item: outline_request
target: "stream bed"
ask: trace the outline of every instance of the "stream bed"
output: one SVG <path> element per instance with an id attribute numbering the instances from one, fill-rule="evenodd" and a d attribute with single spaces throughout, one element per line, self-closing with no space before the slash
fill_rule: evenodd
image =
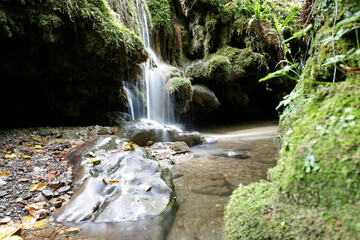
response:
<path id="1" fill-rule="evenodd" d="M 177 211 L 173 211 L 174 215 L 165 223 L 154 220 L 154 224 L 166 224 L 165 233 L 153 233 L 154 226 L 144 225 L 143 229 L 146 233 L 145 238 L 143 234 L 130 237 L 131 240 L 140 239 L 156 239 L 160 238 L 170 240 L 217 240 L 222 239 L 223 213 L 232 191 L 240 184 L 246 185 L 266 178 L 267 170 L 276 164 L 277 152 L 274 142 L 274 137 L 278 126 L 276 121 L 264 122 L 223 127 L 201 131 L 203 135 L 214 137 L 218 140 L 216 143 L 200 145 L 191 148 L 191 153 L 172 156 L 171 160 L 174 164 L 171 169 L 173 174 L 175 189 L 177 196 Z M 83 232 L 91 237 L 102 239 L 124 239 L 124 227 L 119 233 L 120 228 L 115 224 L 86 224 L 80 226 Z"/>

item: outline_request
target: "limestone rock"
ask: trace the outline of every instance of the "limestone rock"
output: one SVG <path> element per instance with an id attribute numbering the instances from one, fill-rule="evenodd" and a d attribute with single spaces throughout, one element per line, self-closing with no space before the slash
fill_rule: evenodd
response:
<path id="1" fill-rule="evenodd" d="M 137 120 L 123 124 L 122 128 L 116 133 L 119 136 L 137 144 L 141 146 L 145 146 L 148 141 L 161 142 L 167 142 L 184 141 L 187 145 L 192 146 L 202 143 L 202 138 L 199 132 L 185 132 L 175 127 L 165 126 L 153 121 L 143 120 Z"/>
<path id="2" fill-rule="evenodd" d="M 137 221 L 159 216 L 173 204 L 174 200 L 174 195 L 171 174 L 164 169 L 159 169 L 158 162 L 153 160 L 147 152 L 136 146 L 134 150 L 124 151 L 126 142 L 115 136 L 99 136 L 93 138 L 68 155 L 69 161 L 73 164 L 74 182 L 73 184 L 75 191 L 71 201 L 59 210 L 56 215 L 57 221 L 64 222 L 80 222 L 84 221 L 101 222 L 118 222 Z M 88 154 L 90 151 L 102 160 L 99 164 L 92 164 L 89 160 L 93 157 Z"/>

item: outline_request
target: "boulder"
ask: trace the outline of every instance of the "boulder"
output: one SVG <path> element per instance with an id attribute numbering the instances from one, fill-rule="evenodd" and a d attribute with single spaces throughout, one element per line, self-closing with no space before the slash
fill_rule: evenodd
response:
<path id="1" fill-rule="evenodd" d="M 133 121 L 127 122 L 115 133 L 122 138 L 135 143 L 141 146 L 145 146 L 148 141 L 161 142 L 171 142 L 182 141 L 191 146 L 197 145 L 202 143 L 203 141 L 202 137 L 199 132 L 184 132 L 178 128 L 169 126 L 165 126 L 154 121 L 148 120 L 137 120 Z"/>
<path id="2" fill-rule="evenodd" d="M 174 96 L 175 104 L 175 110 L 179 113 L 184 113 L 188 111 L 190 106 L 190 103 L 192 99 L 193 90 L 192 89 L 190 80 L 186 78 L 174 77 L 176 78 L 172 78 L 167 82 L 166 87 L 167 92 Z"/>
<path id="3" fill-rule="evenodd" d="M 157 162 L 145 151 L 139 147 L 134 145 L 128 144 L 116 136 L 97 136 L 82 145 L 68 155 L 69 162 L 73 164 L 74 181 L 73 184 L 75 191 L 71 201 L 60 209 L 56 214 L 56 220 L 60 222 L 80 222 L 89 221 L 98 223 L 113 222 L 146 221 L 159 216 L 170 208 L 174 202 L 174 194 L 171 173 L 168 169 L 160 169 Z"/>
<path id="4" fill-rule="evenodd" d="M 197 84 L 192 86 L 193 90 L 193 95 L 192 100 L 194 111 L 197 112 L 208 113 L 216 109 L 220 106 L 220 103 L 214 92 L 212 91 L 204 85 L 200 84 Z"/>

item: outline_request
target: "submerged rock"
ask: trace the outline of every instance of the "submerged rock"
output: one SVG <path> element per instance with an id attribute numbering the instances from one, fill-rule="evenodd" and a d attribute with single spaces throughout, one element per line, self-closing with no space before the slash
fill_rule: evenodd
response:
<path id="1" fill-rule="evenodd" d="M 121 137 L 133 142 L 141 146 L 145 146 L 148 141 L 161 142 L 169 142 L 182 141 L 186 143 L 187 145 L 192 146 L 202 143 L 203 140 L 199 132 L 185 132 L 175 127 L 165 126 L 156 122 L 147 120 L 135 120 L 137 121 L 126 122 L 122 127 L 116 134 Z"/>
<path id="2" fill-rule="evenodd" d="M 59 210 L 56 215 L 57 221 L 64 222 L 79 222 L 90 221 L 98 223 L 112 222 L 137 221 L 159 216 L 169 208 L 174 202 L 174 194 L 172 182 L 171 172 L 164 169 L 159 169 L 158 163 L 145 151 L 134 145 L 126 145 L 126 143 L 116 136 L 99 136 L 91 139 L 80 147 L 68 155 L 69 161 L 73 164 L 74 184 L 75 192 L 70 202 Z"/>

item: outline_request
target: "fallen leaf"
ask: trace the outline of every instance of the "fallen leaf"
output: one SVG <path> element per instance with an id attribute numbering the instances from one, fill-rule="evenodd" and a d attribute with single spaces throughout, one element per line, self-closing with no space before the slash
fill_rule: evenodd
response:
<path id="1" fill-rule="evenodd" d="M 16 155 L 15 153 L 10 155 L 7 154 L 6 153 L 5 158 L 10 159 L 17 157 L 17 153 Z"/>
<path id="2" fill-rule="evenodd" d="M 96 157 L 96 154 L 92 152 L 88 152 L 88 156 L 89 155 L 92 157 Z"/>
<path id="3" fill-rule="evenodd" d="M 4 225 L 0 226 L 0 239 L 4 240 L 5 239 L 10 239 L 10 237 L 14 234 L 20 229 L 22 225 L 17 223 L 10 225 Z"/>
<path id="4" fill-rule="evenodd" d="M 32 157 L 28 155 L 22 155 L 22 158 L 26 159 L 30 159 Z"/>
<path id="5" fill-rule="evenodd" d="M 22 229 L 26 230 L 31 229 L 35 226 L 37 218 L 35 218 L 35 217 L 31 215 L 28 215 L 26 216 L 21 219 L 22 225 Z"/>
<path id="6" fill-rule="evenodd" d="M 41 215 L 45 213 L 46 215 L 47 211 L 44 207 L 46 203 L 47 202 L 42 202 L 34 203 L 32 202 L 28 204 L 24 207 L 29 211 L 30 215 L 31 215 L 37 218 Z"/>
<path id="7" fill-rule="evenodd" d="M 102 179 L 103 181 L 106 185 L 110 183 L 112 184 L 115 183 L 119 182 L 119 180 L 108 180 L 104 178 Z"/>
<path id="8" fill-rule="evenodd" d="M 31 163 L 31 161 L 30 160 L 26 160 L 25 163 L 26 165 L 30 165 Z"/>
<path id="9" fill-rule="evenodd" d="M 41 149 L 44 148 L 40 145 L 35 145 L 34 148 L 37 149 Z"/>
<path id="10" fill-rule="evenodd" d="M 122 26 L 120 27 L 126 29 L 128 27 L 124 26 Z"/>
<path id="11" fill-rule="evenodd" d="M 33 228 L 35 230 L 39 230 L 47 227 L 49 223 L 49 221 L 47 220 L 40 220 L 39 222 L 38 220 Z"/>
<path id="12" fill-rule="evenodd" d="M 12 172 L 7 171 L 3 171 L 5 172 L 0 173 L 0 177 L 7 177 L 12 174 L 10 173 Z"/>
<path id="13" fill-rule="evenodd" d="M 124 151 L 135 150 L 135 144 L 132 142 L 128 142 L 130 143 L 125 144 L 124 149 Z"/>
<path id="14" fill-rule="evenodd" d="M 152 185 L 148 186 L 145 190 L 147 192 L 151 190 L 152 189 Z"/>
<path id="15" fill-rule="evenodd" d="M 87 162 L 87 163 L 92 164 L 98 164 L 102 161 L 101 160 L 100 158 L 92 158 L 94 159 L 89 159 Z"/>
<path id="16" fill-rule="evenodd" d="M 37 184 L 32 184 L 29 189 L 29 191 L 40 191 L 46 187 L 47 185 L 47 183 L 41 183 Z"/>
<path id="17" fill-rule="evenodd" d="M 39 142 L 41 142 L 41 139 L 37 138 L 32 138 L 32 140 Z"/>

